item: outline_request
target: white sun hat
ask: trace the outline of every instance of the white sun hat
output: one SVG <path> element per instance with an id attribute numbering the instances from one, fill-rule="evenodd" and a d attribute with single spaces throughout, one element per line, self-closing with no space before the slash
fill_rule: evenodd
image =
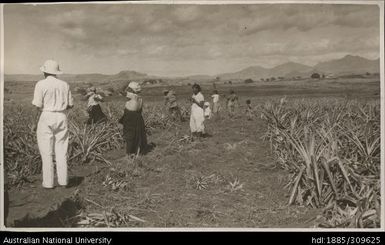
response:
<path id="1" fill-rule="evenodd" d="M 57 74 L 61 74 L 64 73 L 60 70 L 59 65 L 56 61 L 52 60 L 47 60 L 41 68 L 40 66 L 40 69 L 42 72 L 57 75 Z"/>
<path id="2" fill-rule="evenodd" d="M 130 82 L 128 86 L 130 88 L 136 93 L 140 92 L 141 91 L 141 87 L 139 83 L 135 82 Z"/>

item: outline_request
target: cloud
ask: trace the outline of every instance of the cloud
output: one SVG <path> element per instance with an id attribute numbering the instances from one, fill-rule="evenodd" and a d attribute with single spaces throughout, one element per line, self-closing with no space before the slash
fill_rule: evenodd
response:
<path id="1" fill-rule="evenodd" d="M 67 35 L 69 35 L 76 39 L 82 39 L 86 38 L 86 35 L 83 29 L 79 27 L 63 27 L 62 31 Z"/>
<path id="2" fill-rule="evenodd" d="M 261 31 L 270 30 L 286 30 L 291 28 L 295 28 L 301 31 L 305 32 L 312 29 L 329 26 L 356 27 L 355 28 L 379 27 L 379 10 L 377 6 L 367 6 L 363 7 L 359 5 L 323 5 L 300 5 L 295 7 L 292 5 L 282 5 L 276 8 L 272 7 L 263 13 L 257 11 L 255 15 L 239 19 L 239 27 L 243 35 L 250 35 Z"/>
<path id="3" fill-rule="evenodd" d="M 28 63 L 41 62 L 45 55 L 57 56 L 68 62 L 67 66 L 75 72 L 81 72 L 84 68 L 79 57 L 86 58 L 90 61 L 88 69 L 95 69 L 109 72 L 111 68 L 110 64 L 116 64 L 115 70 L 131 64 L 145 72 L 152 69 L 151 64 L 169 63 L 174 66 L 162 65 L 164 69 L 185 71 L 191 68 L 191 73 L 211 69 L 203 66 L 209 64 L 217 69 L 221 67 L 237 67 L 241 65 L 265 62 L 271 64 L 289 59 L 313 62 L 319 59 L 335 56 L 345 53 L 374 55 L 379 52 L 379 10 L 377 6 L 363 5 L 295 4 L 262 4 L 204 5 L 178 4 L 174 5 L 156 4 L 57 4 L 53 5 L 6 5 L 5 10 L 5 43 L 6 57 Z M 6 64 L 6 70 L 13 70 L 17 71 L 17 67 Z M 30 60 L 24 58 L 26 49 Z"/>
<path id="4" fill-rule="evenodd" d="M 175 16 L 175 20 L 176 22 L 185 23 L 191 22 L 197 20 L 200 16 L 201 18 L 201 12 L 199 7 L 197 6 L 192 5 L 189 5 L 185 6 L 181 6 L 173 9 L 175 10 L 171 13 Z"/>

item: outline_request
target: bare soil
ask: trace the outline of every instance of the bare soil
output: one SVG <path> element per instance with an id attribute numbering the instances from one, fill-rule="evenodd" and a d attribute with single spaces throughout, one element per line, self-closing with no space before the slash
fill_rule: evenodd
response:
<path id="1" fill-rule="evenodd" d="M 311 220 L 318 214 L 320 210 L 310 210 L 303 207 L 287 206 L 288 196 L 288 190 L 284 188 L 287 179 L 288 173 L 277 168 L 271 155 L 269 145 L 260 138 L 265 130 L 264 123 L 257 118 L 253 121 L 248 121 L 243 118 L 239 118 L 232 120 L 226 118 L 216 121 L 212 120 L 207 123 L 207 130 L 211 136 L 197 141 L 182 143 L 170 147 L 170 139 L 175 135 L 182 136 L 188 133 L 188 126 L 186 122 L 181 128 L 163 132 L 158 132 L 150 136 L 149 140 L 156 145 L 155 149 L 140 159 L 135 165 L 128 191 L 112 191 L 102 185 L 102 181 L 108 172 L 108 167 L 92 178 L 87 178 L 81 191 L 83 196 L 88 200 L 87 213 L 96 213 L 113 208 L 128 213 L 146 221 L 129 223 L 129 226 L 158 227 L 257 227 L 261 228 L 272 227 L 308 227 L 312 225 Z M 124 158 L 116 159 L 114 168 L 125 167 L 129 162 Z M 199 178 L 208 185 L 198 186 Z M 113 152 L 115 156 L 124 155 L 122 151 Z"/>

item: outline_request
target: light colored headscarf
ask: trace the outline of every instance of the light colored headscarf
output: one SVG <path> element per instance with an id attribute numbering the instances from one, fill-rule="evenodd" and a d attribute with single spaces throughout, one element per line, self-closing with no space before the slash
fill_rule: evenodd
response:
<path id="1" fill-rule="evenodd" d="M 139 83 L 135 82 L 130 82 L 128 86 L 130 88 L 136 93 L 142 92 L 141 91 L 141 87 Z"/>

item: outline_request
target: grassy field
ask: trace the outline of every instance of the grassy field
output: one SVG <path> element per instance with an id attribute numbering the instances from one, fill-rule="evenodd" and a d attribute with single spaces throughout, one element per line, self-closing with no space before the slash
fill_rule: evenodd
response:
<path id="1" fill-rule="evenodd" d="M 216 85 L 219 92 L 226 95 L 231 88 L 239 94 L 241 106 L 237 111 L 237 118 L 231 119 L 223 112 L 221 120 L 210 120 L 205 124 L 210 137 L 198 141 L 190 139 L 188 122 L 174 123 L 167 116 L 162 105 L 162 87 L 143 88 L 143 96 L 146 102 L 144 113 L 149 141 L 154 147 L 151 152 L 134 160 L 125 160 L 121 132 L 117 120 L 122 113 L 124 99 L 113 95 L 101 106 L 110 119 L 106 125 L 87 129 L 82 123 L 86 118 L 84 101 L 76 94 L 77 107 L 69 113 L 71 137 L 70 148 L 70 166 L 100 163 L 106 167 L 84 180 L 77 190 L 83 206 L 80 212 L 67 226 L 93 227 L 97 226 L 118 227 L 379 227 L 380 183 L 379 82 L 375 80 L 351 80 L 342 79 L 326 81 L 299 81 L 258 84 Z M 18 188 L 29 189 L 28 179 L 41 173 L 40 160 L 34 134 L 31 130 L 31 106 L 33 83 L 6 83 L 4 122 L 5 161 L 9 180 L 14 194 Z M 174 87 L 185 115 L 188 120 L 190 86 Z M 244 102 L 251 98 L 256 117 L 251 121 L 246 120 Z M 213 87 L 209 85 L 203 87 L 203 93 L 208 99 Z"/>

